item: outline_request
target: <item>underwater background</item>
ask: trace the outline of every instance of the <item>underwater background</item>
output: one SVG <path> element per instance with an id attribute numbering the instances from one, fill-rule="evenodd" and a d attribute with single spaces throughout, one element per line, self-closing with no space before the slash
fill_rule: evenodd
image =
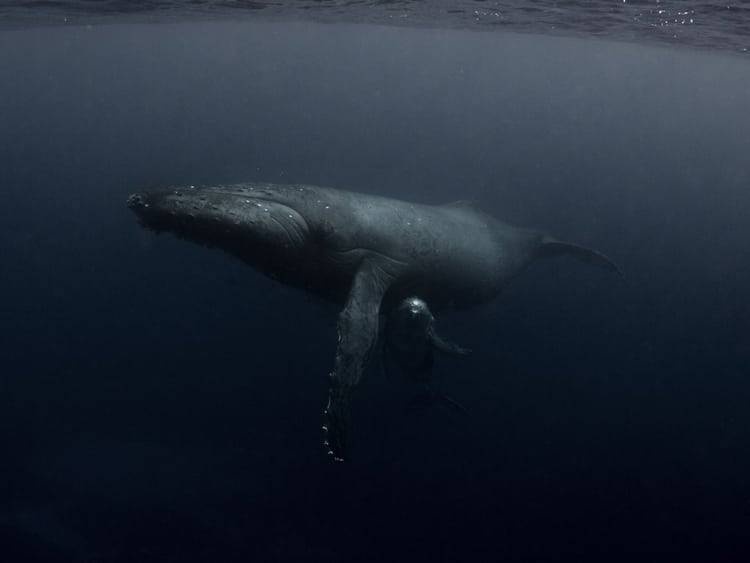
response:
<path id="1" fill-rule="evenodd" d="M 487 32 L 420 15 L 419 3 L 359 3 L 324 18 L 236 17 L 230 3 L 209 22 L 190 12 L 131 20 L 108 3 L 17 3 L 3 3 L 0 48 L 0 561 L 567 561 L 747 561 L 750 506 L 750 63 L 743 51 L 748 19 L 743 3 L 733 3 L 733 19 L 689 1 L 703 30 L 688 29 L 685 42 L 621 28 L 604 41 L 585 17 L 604 2 L 579 3 L 555 19 L 582 21 L 573 34 L 548 36 L 544 25 Z M 265 278 L 227 255 L 141 229 L 124 203 L 128 193 L 157 185 L 243 182 L 313 183 L 433 204 L 467 198 L 500 219 L 596 248 L 620 263 L 625 280 L 566 258 L 535 262 L 489 306 L 438 316 L 441 332 L 475 352 L 467 358 L 439 360 L 440 387 L 468 409 L 468 418 L 437 408 L 410 410 L 415 388 L 370 370 L 356 397 L 354 461 L 331 465 L 321 445 L 321 412 L 336 344 L 336 308 Z M 394 6 L 420 21 L 390 26 L 379 13 Z M 653 16 L 654 2 L 625 6 Z"/>

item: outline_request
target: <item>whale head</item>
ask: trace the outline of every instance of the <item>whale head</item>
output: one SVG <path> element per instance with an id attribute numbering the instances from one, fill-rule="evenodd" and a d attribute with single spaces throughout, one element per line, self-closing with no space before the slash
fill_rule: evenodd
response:
<path id="1" fill-rule="evenodd" d="M 310 253 L 316 251 L 309 221 L 313 219 L 302 199 L 289 197 L 291 190 L 266 189 L 259 185 L 205 187 L 191 186 L 172 187 L 138 192 L 130 195 L 126 204 L 136 215 L 141 225 L 157 233 L 167 232 L 202 245 L 220 248 L 240 258 L 257 268 L 273 275 L 282 275 L 284 271 L 299 267 Z"/>

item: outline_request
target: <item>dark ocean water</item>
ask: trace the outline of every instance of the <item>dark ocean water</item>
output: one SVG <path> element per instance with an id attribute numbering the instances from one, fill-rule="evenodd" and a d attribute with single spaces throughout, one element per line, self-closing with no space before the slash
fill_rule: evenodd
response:
<path id="1" fill-rule="evenodd" d="M 717 51 L 743 45 L 741 4 L 731 4 L 715 52 L 581 38 L 429 28 L 266 21 L 116 24 L 124 3 L 46 3 L 42 17 L 26 8 L 2 8 L 16 22 L 80 10 L 113 25 L 22 26 L 0 32 L 0 445 L 0 561 L 220 561 L 746 561 L 750 512 L 750 159 L 750 66 L 745 58 Z M 470 198 L 497 217 L 597 248 L 614 258 L 627 273 L 624 281 L 566 258 L 535 263 L 489 306 L 439 317 L 442 332 L 475 351 L 468 359 L 442 359 L 437 366 L 444 390 L 470 409 L 466 419 L 437 408 L 415 412 L 406 408 L 416 389 L 369 373 L 357 398 L 355 458 L 349 465 L 330 465 L 320 445 L 320 413 L 336 342 L 336 308 L 274 283 L 225 255 L 140 229 L 125 204 L 127 194 L 144 186 L 255 181 L 327 185 L 430 203 Z M 628 3 L 616 12 L 635 29 L 628 13 L 652 13 L 653 5 Z M 391 3 L 378 9 L 428 13 L 427 3 Z M 575 20 L 591 3 L 580 3 L 557 19 Z M 353 4 L 346 19 L 356 20 L 370 5 Z M 662 2 L 670 10 L 709 4 Z M 152 12 L 168 11 L 170 3 L 152 2 Z M 239 8 L 224 4 L 220 13 L 231 18 Z M 464 4 L 490 11 L 491 2 Z"/>

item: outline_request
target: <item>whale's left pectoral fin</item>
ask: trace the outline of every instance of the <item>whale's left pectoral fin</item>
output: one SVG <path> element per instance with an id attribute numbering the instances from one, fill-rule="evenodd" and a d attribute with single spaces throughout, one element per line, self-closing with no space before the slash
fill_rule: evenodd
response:
<path id="1" fill-rule="evenodd" d="M 598 266 L 614 272 L 624 278 L 623 272 L 617 264 L 606 255 L 598 251 L 579 245 L 558 240 L 548 236 L 543 236 L 540 245 L 538 252 L 539 256 L 547 256 L 568 255 L 584 262 Z"/>
<path id="2" fill-rule="evenodd" d="M 471 350 L 463 347 L 442 337 L 436 333 L 433 327 L 430 327 L 428 334 L 429 340 L 434 348 L 443 353 L 456 356 L 465 356 L 471 354 Z"/>
<path id="3" fill-rule="evenodd" d="M 345 307 L 340 314 L 338 320 L 338 345 L 335 358 L 334 369 L 331 373 L 328 401 L 324 414 L 325 445 L 329 454 L 337 461 L 344 461 L 348 457 L 350 413 L 352 395 L 365 369 L 377 341 L 379 320 L 379 311 L 382 300 L 394 276 L 378 258 L 366 258 L 355 275 Z"/>

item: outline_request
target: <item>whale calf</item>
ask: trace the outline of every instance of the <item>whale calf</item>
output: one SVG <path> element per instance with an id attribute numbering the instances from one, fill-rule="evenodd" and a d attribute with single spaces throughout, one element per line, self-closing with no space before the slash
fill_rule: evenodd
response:
<path id="1" fill-rule="evenodd" d="M 348 458 L 351 401 L 353 393 L 368 364 L 379 335 L 379 317 L 411 296 L 418 296 L 436 312 L 449 306 L 459 308 L 483 303 L 493 299 L 512 278 L 538 257 L 566 254 L 619 273 L 618 267 L 603 253 L 559 240 L 535 230 L 512 227 L 465 202 L 436 205 L 417 204 L 385 197 L 308 185 L 278 185 L 259 182 L 230 185 L 169 187 L 132 194 L 126 202 L 143 226 L 157 232 L 166 231 L 200 244 L 220 248 L 280 282 L 303 289 L 339 304 L 342 308 L 337 321 L 338 341 L 324 415 L 325 444 L 331 457 L 339 462 Z"/>
<path id="2" fill-rule="evenodd" d="M 456 356 L 466 356 L 472 352 L 468 349 L 464 348 L 440 336 L 435 329 L 435 319 L 427 304 L 420 298 L 413 296 L 404 300 L 385 316 L 385 327 L 380 339 L 380 363 L 383 374 L 389 378 L 392 366 L 405 380 L 419 384 L 422 388 L 421 402 L 425 405 L 441 404 L 464 414 L 468 412 L 462 405 L 434 388 L 435 379 L 433 371 L 435 352 Z"/>

